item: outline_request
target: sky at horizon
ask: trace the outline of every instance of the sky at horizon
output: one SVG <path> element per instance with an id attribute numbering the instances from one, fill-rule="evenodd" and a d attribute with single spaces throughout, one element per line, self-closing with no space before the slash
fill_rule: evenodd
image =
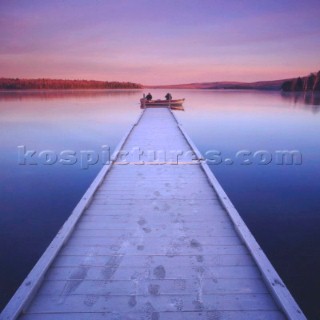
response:
<path id="1" fill-rule="evenodd" d="M 84 79 L 90 79 L 114 81 L 131 81 L 147 85 L 221 81 L 256 81 L 282 79 L 305 75 L 320 70 L 320 0 L 299 1 L 295 0 L 262 1 L 248 0 L 229 1 L 191 0 L 145 0 L 91 1 L 87 0 L 47 1 L 0 0 L 0 77 Z"/>

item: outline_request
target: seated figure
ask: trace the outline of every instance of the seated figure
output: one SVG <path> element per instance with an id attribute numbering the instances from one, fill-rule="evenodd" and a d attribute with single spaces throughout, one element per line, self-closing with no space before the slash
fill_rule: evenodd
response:
<path id="1" fill-rule="evenodd" d="M 168 101 L 171 100 L 172 100 L 172 95 L 169 93 L 167 93 L 165 97 L 167 101 L 168 99 Z"/>

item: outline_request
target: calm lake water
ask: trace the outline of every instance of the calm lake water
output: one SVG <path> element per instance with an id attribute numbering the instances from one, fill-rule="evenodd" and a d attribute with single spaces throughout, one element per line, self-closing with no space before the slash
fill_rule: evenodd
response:
<path id="1" fill-rule="evenodd" d="M 320 257 L 320 104 L 318 96 L 283 95 L 278 92 L 188 90 L 171 90 L 173 97 L 186 97 L 185 111 L 176 111 L 176 115 L 202 153 L 217 151 L 221 153 L 221 163 L 209 165 L 241 215 L 309 319 L 319 319 Z M 53 150 L 58 154 L 64 150 L 94 150 L 99 153 L 106 144 L 113 150 L 141 110 L 138 103 L 143 91 L 121 90 L 117 91 L 33 92 L 0 92 L 0 162 L 0 309 L 4 306 L 46 248 L 100 169 L 101 162 L 84 170 L 79 163 L 69 166 L 60 164 L 50 165 L 19 165 L 18 146 L 24 146 L 28 150 Z M 277 150 L 298 150 L 302 156 L 302 164 L 280 165 L 276 160 Z M 264 166 L 255 153 L 261 150 L 272 161 Z M 162 90 L 152 90 L 154 98 L 163 97 L 166 92 Z M 235 155 L 242 150 L 252 153 L 240 157 Z M 243 165 L 244 156 L 254 163 Z"/>

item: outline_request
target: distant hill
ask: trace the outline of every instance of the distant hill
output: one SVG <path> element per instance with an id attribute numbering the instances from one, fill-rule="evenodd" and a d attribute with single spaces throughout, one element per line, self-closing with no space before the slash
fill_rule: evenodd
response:
<path id="1" fill-rule="evenodd" d="M 282 86 L 282 90 L 286 92 L 320 92 L 320 71 L 316 72 L 318 73 L 312 73 L 308 76 L 302 77 L 297 77 L 299 78 L 289 80 L 284 82 Z"/>
<path id="2" fill-rule="evenodd" d="M 240 89 L 263 90 L 280 90 L 283 83 L 292 79 L 284 79 L 282 80 L 267 81 L 251 82 L 215 82 L 193 83 L 188 84 L 168 85 L 164 85 L 144 86 L 144 88 L 150 88 L 177 89 Z"/>
<path id="3" fill-rule="evenodd" d="M 38 89 L 42 90 L 47 89 L 139 89 L 143 86 L 140 84 L 128 82 L 118 82 L 114 81 L 110 82 L 106 81 L 84 80 L 73 80 L 51 79 L 34 79 L 4 78 L 0 78 L 0 90 L 17 90 Z"/>

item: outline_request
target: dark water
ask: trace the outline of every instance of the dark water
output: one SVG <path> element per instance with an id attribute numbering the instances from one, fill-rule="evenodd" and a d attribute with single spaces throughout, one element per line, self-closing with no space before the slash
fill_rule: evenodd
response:
<path id="1" fill-rule="evenodd" d="M 180 90 L 172 92 L 174 97 L 186 97 L 185 112 L 177 111 L 177 116 L 202 153 L 214 150 L 221 152 L 221 163 L 210 166 L 256 238 L 310 320 L 320 318 L 319 308 L 320 268 L 320 115 L 319 96 L 283 95 L 276 92 Z M 25 145 L 26 149 L 35 151 L 50 150 L 59 155 L 64 150 L 73 150 L 79 155 L 80 150 L 92 150 L 100 153 L 104 144 L 114 148 L 139 113 L 138 100 L 142 91 L 116 91 L 0 93 L 0 127 L 1 147 L 0 162 L 0 309 L 4 306 L 53 238 L 101 167 L 101 161 L 85 170 L 79 161 L 74 165 L 44 165 L 42 159 L 37 159 L 38 165 L 19 165 L 17 146 Z M 298 150 L 302 157 L 302 164 L 277 164 L 276 152 L 280 150 Z M 273 159 L 268 165 L 262 165 L 257 156 L 253 156 L 259 149 Z M 235 155 L 242 150 L 252 153 L 246 156 L 253 164 L 243 165 L 244 158 Z M 154 97 L 162 97 L 165 92 L 161 90 L 152 90 Z"/>

